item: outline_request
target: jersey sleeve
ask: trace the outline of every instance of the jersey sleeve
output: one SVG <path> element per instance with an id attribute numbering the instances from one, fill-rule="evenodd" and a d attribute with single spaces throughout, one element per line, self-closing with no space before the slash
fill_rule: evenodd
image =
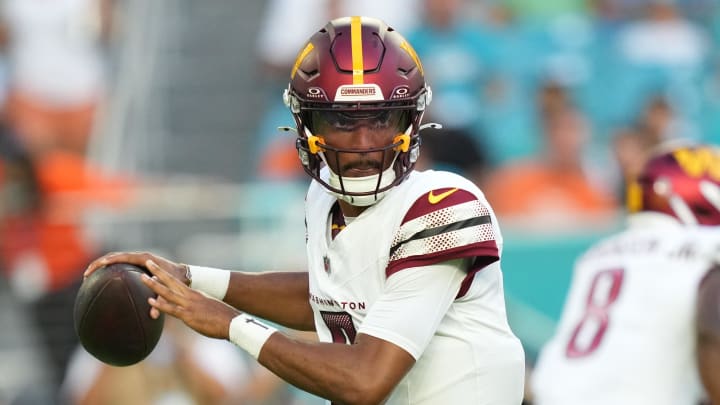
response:
<path id="1" fill-rule="evenodd" d="M 397 274 L 390 278 L 382 295 L 373 305 L 358 331 L 390 342 L 402 348 L 417 360 L 423 353 L 455 298 L 465 276 L 464 261 L 456 260 L 448 262 L 435 264 L 429 268 L 412 268 Z"/>
<path id="2" fill-rule="evenodd" d="M 426 266 L 454 259 L 471 258 L 468 271 L 473 272 L 499 260 L 499 251 L 490 211 L 485 202 L 480 200 L 476 195 L 466 190 L 454 188 L 441 188 L 426 193 L 416 200 L 406 214 L 391 244 L 389 261 L 386 271 L 387 277 L 403 269 Z"/>

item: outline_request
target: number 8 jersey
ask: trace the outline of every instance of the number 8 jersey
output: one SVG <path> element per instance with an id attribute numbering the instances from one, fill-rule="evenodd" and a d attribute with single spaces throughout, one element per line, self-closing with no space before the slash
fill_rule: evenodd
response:
<path id="1" fill-rule="evenodd" d="M 704 397 L 695 362 L 695 302 L 700 282 L 720 251 L 720 234 L 716 227 L 683 226 L 670 217 L 655 213 L 639 213 L 629 217 L 630 228 L 595 245 L 577 261 L 564 309 L 555 333 L 542 350 L 533 373 L 532 386 L 535 405 L 608 405 L 639 404 L 668 405 L 697 405 Z"/>
<path id="2" fill-rule="evenodd" d="M 468 180 L 448 172 L 426 171 L 414 173 L 351 222 L 342 217 L 335 198 L 316 182 L 311 183 L 306 203 L 307 241 L 310 299 L 318 335 L 322 342 L 352 343 L 358 333 L 368 334 L 399 346 L 415 358 L 417 362 L 395 389 L 386 403 L 395 405 L 422 404 L 521 404 L 524 381 L 524 354 L 520 343 L 508 326 L 499 260 L 502 242 L 495 218 L 480 190 Z"/>

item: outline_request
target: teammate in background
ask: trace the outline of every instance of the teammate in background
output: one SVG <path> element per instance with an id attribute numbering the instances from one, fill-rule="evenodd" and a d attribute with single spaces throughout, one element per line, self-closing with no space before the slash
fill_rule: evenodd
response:
<path id="1" fill-rule="evenodd" d="M 407 40 L 380 20 L 366 17 L 345 17 L 331 21 L 304 44 L 292 69 L 285 99 L 296 121 L 298 155 L 305 172 L 313 179 L 306 198 L 308 273 L 246 273 L 179 264 L 148 253 L 112 253 L 92 262 L 85 274 L 114 261 L 146 265 L 155 276 L 144 280 L 162 298 L 151 300 L 153 317 L 160 311 L 179 318 L 202 335 L 230 340 L 258 359 L 268 369 L 295 386 L 339 404 L 431 404 L 446 403 L 521 404 L 524 386 L 524 352 L 507 323 L 500 260 L 503 241 L 494 215 L 482 192 L 469 180 L 449 172 L 413 170 L 420 148 L 421 119 L 431 96 L 420 61 Z M 316 331 L 321 342 L 302 341 L 279 332 L 256 317 L 299 330 Z"/>
<path id="2" fill-rule="evenodd" d="M 578 260 L 564 310 L 555 335 L 541 351 L 532 381 L 535 405 L 651 404 L 656 405 L 699 404 L 704 398 L 720 404 L 720 227 L 720 151 L 707 146 L 677 146 L 654 153 L 628 191 L 629 229 L 596 244 Z"/>

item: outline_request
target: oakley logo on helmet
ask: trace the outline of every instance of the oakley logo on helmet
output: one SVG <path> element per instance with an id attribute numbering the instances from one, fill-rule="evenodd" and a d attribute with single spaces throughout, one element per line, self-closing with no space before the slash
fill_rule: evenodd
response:
<path id="1" fill-rule="evenodd" d="M 407 86 L 401 86 L 396 88 L 395 88 L 391 94 L 390 99 L 403 99 L 409 97 L 410 93 L 409 87 Z"/>
<path id="2" fill-rule="evenodd" d="M 318 87 L 309 87 L 306 95 L 307 99 L 321 100 L 326 101 L 328 100 L 327 95 L 326 95 L 324 90 Z"/>
<path id="3" fill-rule="evenodd" d="M 336 92 L 335 99 L 336 102 L 349 101 L 383 101 L 384 99 L 382 91 L 378 85 L 374 84 L 366 84 L 362 85 L 345 85 L 339 86 Z"/>

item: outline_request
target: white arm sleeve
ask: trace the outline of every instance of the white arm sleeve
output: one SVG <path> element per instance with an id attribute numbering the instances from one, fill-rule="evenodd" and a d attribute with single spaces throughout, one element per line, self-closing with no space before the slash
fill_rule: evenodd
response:
<path id="1" fill-rule="evenodd" d="M 428 266 L 404 269 L 390 276 L 384 292 L 368 313 L 358 331 L 390 342 L 404 349 L 417 360 L 428 345 L 443 318 L 456 297 L 466 273 L 466 261 L 459 259 Z"/>

